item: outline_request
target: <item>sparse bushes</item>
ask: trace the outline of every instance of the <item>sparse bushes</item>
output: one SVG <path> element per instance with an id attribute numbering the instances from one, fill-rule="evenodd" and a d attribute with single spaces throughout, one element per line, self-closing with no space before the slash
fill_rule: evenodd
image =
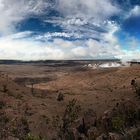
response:
<path id="1" fill-rule="evenodd" d="M 14 97 L 17 99 L 22 100 L 23 96 L 19 94 L 16 94 L 18 95 Z"/>
<path id="2" fill-rule="evenodd" d="M 124 130 L 124 124 L 125 122 L 122 116 L 115 116 L 117 117 L 113 117 L 111 121 L 112 121 L 111 124 L 112 122 L 112 126 L 113 130 L 120 132 L 123 132 Z"/>
<path id="3" fill-rule="evenodd" d="M 81 109 L 80 105 L 77 104 L 77 100 L 73 99 L 74 100 L 69 101 L 68 105 L 66 107 L 62 120 L 63 122 L 60 135 L 61 139 L 64 138 L 66 140 L 72 140 L 73 138 L 72 132 L 71 132 L 70 128 L 72 124 L 73 123 L 74 123 L 76 119 L 78 119 L 79 114 L 81 110 Z"/>
<path id="4" fill-rule="evenodd" d="M 14 136 L 15 137 L 19 138 L 20 140 L 24 140 L 29 133 L 30 131 L 28 123 L 26 118 L 24 117 L 23 116 L 20 120 L 16 120 L 13 125 L 12 133 Z"/>
<path id="5" fill-rule="evenodd" d="M 9 119 L 5 113 L 1 114 L 0 115 L 0 124 L 3 125 L 7 124 L 9 121 Z"/>
<path id="6" fill-rule="evenodd" d="M 104 137 L 105 138 L 109 140 L 113 140 L 114 137 L 118 138 L 121 136 L 126 134 L 127 130 L 131 128 L 135 128 L 135 124 L 137 123 L 139 117 L 139 113 L 138 108 L 133 102 L 129 101 L 129 100 L 118 103 L 117 104 L 112 110 L 105 111 L 105 112 L 101 118 L 97 118 L 96 114 L 93 110 L 89 109 L 79 118 L 80 111 L 81 109 L 76 100 L 72 99 L 74 100 L 69 101 L 68 105 L 67 105 L 62 118 L 58 116 L 54 117 L 53 122 L 56 129 L 57 127 L 57 134 L 58 138 L 56 139 L 65 140 L 71 140 L 80 138 L 83 140 L 89 139 L 90 140 L 94 140 L 101 135 L 102 139 Z M 106 134 L 104 136 L 102 137 L 102 134 Z"/>
<path id="7" fill-rule="evenodd" d="M 92 132 L 91 129 L 94 130 L 91 128 L 95 128 L 97 125 L 97 117 L 95 111 L 91 110 L 93 109 L 88 109 L 84 114 L 80 123 L 77 129 L 80 134 L 84 134 L 86 136 L 91 135 Z"/>
<path id="8" fill-rule="evenodd" d="M 2 108 L 6 106 L 6 104 L 4 101 L 0 101 L 0 109 L 4 109 Z"/>
<path id="9" fill-rule="evenodd" d="M 25 136 L 24 140 L 44 140 L 40 137 L 37 137 L 29 133 L 28 132 L 27 136 Z"/>
<path id="10" fill-rule="evenodd" d="M 140 122 L 140 108 L 138 108 L 136 115 L 137 113 L 137 118 Z"/>
<path id="11" fill-rule="evenodd" d="M 71 126 L 69 125 L 71 124 L 78 118 L 79 114 L 79 113 L 81 110 L 81 109 L 80 105 L 77 104 L 77 100 L 73 99 L 74 100 L 69 101 L 68 105 L 66 107 L 64 114 L 62 118 L 63 123 L 63 127 L 65 130 L 63 131 L 67 130 L 65 129 L 69 127 L 67 126 Z M 61 119 L 59 116 L 55 116 L 57 117 L 52 117 L 54 118 L 54 122 L 58 123 L 57 122 Z"/>
<path id="12" fill-rule="evenodd" d="M 115 108 L 115 112 L 113 109 L 112 111 L 113 115 L 111 121 L 112 119 L 112 126 L 114 130 L 122 131 L 124 127 L 131 127 L 136 125 L 137 115 L 137 106 L 132 102 L 128 100 L 128 101 L 117 104 L 119 105 Z"/>
<path id="13" fill-rule="evenodd" d="M 3 91 L 5 94 L 8 90 L 7 85 L 5 83 L 3 86 Z"/>
<path id="14" fill-rule="evenodd" d="M 8 136 L 8 130 L 7 132 L 8 128 L 7 126 L 9 122 L 10 121 L 9 118 L 4 111 L 1 111 L 0 114 L 0 140 L 6 140 L 7 134 Z"/>
<path id="15" fill-rule="evenodd" d="M 131 108 L 127 108 L 129 109 L 125 112 L 125 121 L 127 126 L 131 126 L 136 125 L 137 113 L 137 111 L 133 108 L 129 107 Z"/>
<path id="16" fill-rule="evenodd" d="M 31 116 L 35 113 L 32 112 L 32 108 L 30 107 L 28 103 L 27 102 L 24 106 L 24 110 L 23 108 L 24 112 L 24 116 L 27 116 L 25 117 L 30 116 Z"/>
<path id="17" fill-rule="evenodd" d="M 34 94 L 34 83 L 31 83 L 31 92 L 33 96 Z"/>
<path id="18" fill-rule="evenodd" d="M 73 99 L 74 100 L 69 101 L 68 105 L 66 107 L 63 117 L 57 116 L 53 117 L 53 126 L 57 129 L 58 133 L 58 137 L 62 140 L 72 140 L 72 138 L 70 137 L 72 137 L 70 129 L 72 124 L 74 123 L 76 119 L 78 119 L 79 114 L 81 110 L 81 109 L 80 105 L 77 104 L 77 100 Z"/>
<path id="19" fill-rule="evenodd" d="M 61 93 L 60 92 L 57 98 L 57 101 L 63 101 L 64 99 L 64 95 Z"/>
<path id="20" fill-rule="evenodd" d="M 131 84 L 132 88 L 133 88 L 138 96 L 140 96 L 140 86 L 134 78 L 132 81 L 131 79 Z"/>
<path id="21" fill-rule="evenodd" d="M 62 127 L 62 120 L 60 116 L 56 115 L 57 116 L 53 116 L 52 120 L 52 124 L 54 128 L 58 129 Z"/>
<path id="22" fill-rule="evenodd" d="M 42 117 L 45 121 L 46 124 L 49 124 L 50 120 L 49 117 L 45 116 L 47 115 L 42 115 Z"/>
<path id="23" fill-rule="evenodd" d="M 81 108 L 78 104 L 77 106 L 77 100 L 73 99 L 74 100 L 69 101 L 69 103 L 66 107 L 63 118 L 63 128 L 65 132 L 70 125 L 71 124 L 77 119 L 78 119 L 79 114 L 81 110 Z"/>

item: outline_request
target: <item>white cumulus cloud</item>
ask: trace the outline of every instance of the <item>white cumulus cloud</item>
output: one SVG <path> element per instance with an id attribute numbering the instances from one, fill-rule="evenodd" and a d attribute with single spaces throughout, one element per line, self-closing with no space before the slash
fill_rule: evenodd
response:
<path id="1" fill-rule="evenodd" d="M 1 12 L 0 19 L 0 32 L 4 34 L 10 33 L 16 30 L 15 27 L 16 26 L 18 22 L 22 21 L 22 20 L 27 18 L 32 15 L 37 15 L 42 13 L 46 9 L 50 6 L 50 3 L 46 2 L 43 0 L 12 0 L 0 0 L 0 14 Z"/>

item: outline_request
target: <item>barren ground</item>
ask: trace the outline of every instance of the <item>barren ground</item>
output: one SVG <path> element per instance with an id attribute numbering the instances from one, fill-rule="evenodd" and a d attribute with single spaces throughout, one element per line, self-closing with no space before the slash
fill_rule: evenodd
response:
<path id="1" fill-rule="evenodd" d="M 34 134 L 46 136 L 46 130 L 51 131 L 51 128 L 48 128 L 44 122 L 43 117 L 44 115 L 50 119 L 55 115 L 63 113 L 66 105 L 72 98 L 76 99 L 81 106 L 83 112 L 88 109 L 92 109 L 96 112 L 98 116 L 101 116 L 105 110 L 112 108 L 117 102 L 128 99 L 134 102 L 138 105 L 140 104 L 140 99 L 136 95 L 133 90 L 131 86 L 131 80 L 135 78 L 139 80 L 140 78 L 140 65 L 136 65 L 131 67 L 116 68 L 102 69 L 97 69 L 95 70 L 87 68 L 83 68 L 82 64 L 69 66 L 65 65 L 59 66 L 54 66 L 39 64 L 14 64 L 10 65 L 2 64 L 0 66 L 1 77 L 0 80 L 1 90 L 0 99 L 5 100 L 6 104 L 5 110 L 9 116 L 13 116 L 17 117 L 23 114 L 27 105 L 28 109 L 30 115 L 26 115 L 28 120 L 30 128 Z M 57 99 L 59 93 L 64 94 L 64 101 L 58 102 Z M 7 84 L 8 90 L 8 94 L 3 93 L 2 90 L 4 84 Z M 34 84 L 34 96 L 32 95 L 30 87 L 33 82 Z M 8 78 L 4 74 L 8 74 Z"/>

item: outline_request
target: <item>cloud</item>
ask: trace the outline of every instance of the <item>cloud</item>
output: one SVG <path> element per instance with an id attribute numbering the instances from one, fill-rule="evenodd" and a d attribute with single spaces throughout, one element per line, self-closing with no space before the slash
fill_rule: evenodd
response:
<path id="1" fill-rule="evenodd" d="M 99 39 L 100 33 L 104 32 L 108 32 L 108 23 L 107 23 L 110 17 L 114 15 L 119 14 L 121 10 L 120 10 L 118 6 L 113 4 L 110 0 L 99 1 L 95 0 L 86 0 L 88 1 L 82 0 L 77 0 L 79 1 L 71 0 L 68 1 L 64 0 L 58 0 L 55 10 L 58 11 L 61 16 L 58 17 L 54 16 L 48 18 L 48 17 L 43 21 L 51 24 L 60 26 L 65 32 L 71 32 L 79 35 L 79 38 L 87 38 Z"/>
<path id="2" fill-rule="evenodd" d="M 63 52 L 59 49 L 55 47 L 53 47 L 53 48 L 48 45 L 47 46 L 41 42 L 37 42 L 31 39 L 23 39 L 25 38 L 19 39 L 21 36 L 22 35 L 18 33 L 18 34 L 1 38 L 0 39 L 0 51 L 1 59 L 9 59 L 26 60 L 36 60 L 53 59 L 63 59 Z M 17 37 L 15 40 L 15 36 Z"/>
<path id="3" fill-rule="evenodd" d="M 95 0 L 77 0 L 79 1 L 71 0 L 68 1 L 64 0 L 59 0 L 58 2 L 58 6 L 57 8 L 60 13 L 65 16 L 71 16 L 73 15 L 79 17 L 87 17 L 91 18 L 91 17 L 97 20 L 100 20 L 105 19 L 110 16 L 119 12 L 118 8 L 117 8 L 113 5 L 112 4 L 110 0 L 99 1 Z"/>
<path id="4" fill-rule="evenodd" d="M 46 40 L 47 41 L 43 42 L 38 40 L 37 41 L 35 35 L 29 38 L 27 37 L 33 33 L 30 32 L 22 32 L 15 34 L 10 35 L 3 37 L 0 38 L 0 53 L 1 59 L 7 59 L 28 60 L 44 60 L 49 59 L 53 60 L 72 59 L 102 59 L 117 58 L 125 60 L 134 59 L 140 59 L 140 52 L 138 49 L 133 51 L 131 50 L 125 50 L 118 45 L 117 38 L 112 34 L 115 32 L 115 28 L 113 33 L 113 31 L 110 32 L 110 36 L 108 38 L 107 34 L 109 33 L 103 34 L 104 38 L 104 41 L 97 41 L 93 39 L 83 40 L 79 40 L 71 41 L 60 39 L 53 39 L 51 42 Z"/>
<path id="5" fill-rule="evenodd" d="M 84 40 L 79 40 L 71 41 L 60 39 L 53 39 L 53 41 L 47 41 L 43 42 L 35 39 L 37 38 L 33 36 L 32 37 L 27 39 L 26 36 L 29 37 L 27 36 L 33 33 L 27 32 L 22 32 L 20 33 L 19 33 L 0 38 L 0 51 L 1 59 L 9 59 L 28 60 L 36 60 L 55 59 L 55 60 L 62 59 L 84 59 L 88 58 L 90 59 L 95 58 L 93 59 L 102 58 L 112 58 L 117 57 L 117 55 L 121 53 L 121 51 L 120 47 L 115 44 L 115 42 L 111 44 L 110 42 L 105 42 L 107 43 L 97 41 L 92 39 Z"/>
<path id="6" fill-rule="evenodd" d="M 140 61 L 140 50 L 138 49 L 134 50 L 133 51 L 131 50 L 123 50 L 123 53 L 118 55 L 118 58 L 125 61 L 136 60 Z"/>
<path id="7" fill-rule="evenodd" d="M 130 14 L 133 16 L 140 16 L 140 6 L 136 5 L 131 11 Z"/>
<path id="8" fill-rule="evenodd" d="M 56 25 L 60 26 L 63 31 L 65 32 L 70 35 L 70 37 L 77 39 L 87 39 L 91 38 L 97 40 L 103 39 L 101 37 L 102 32 L 103 33 L 106 32 L 110 32 L 110 26 L 108 20 L 109 22 L 110 17 L 120 13 L 121 10 L 120 10 L 118 6 L 113 4 L 111 0 L 98 1 L 96 0 L 86 0 L 88 1 L 82 0 L 77 0 L 79 1 L 71 0 L 68 1 L 64 0 L 58 0 L 56 5 L 55 10 L 58 11 L 61 16 L 52 16 L 48 18 L 48 16 L 44 21 L 44 22 L 52 24 L 55 26 Z M 72 35 L 71 35 L 68 33 L 72 33 Z"/>
<path id="9" fill-rule="evenodd" d="M 133 17 L 137 17 L 140 16 L 140 6 L 139 5 L 135 5 L 129 12 L 126 16 L 126 19 Z"/>
<path id="10" fill-rule="evenodd" d="M 16 29 L 17 24 L 26 19 L 31 17 L 44 15 L 43 19 L 40 20 L 54 24 L 58 24 L 65 32 L 74 32 L 72 33 L 79 32 L 76 34 L 83 34 L 84 38 L 88 33 L 90 37 L 91 35 L 95 36 L 92 38 L 96 38 L 96 33 L 104 31 L 105 25 L 101 24 L 106 20 L 105 19 L 121 11 L 118 8 L 111 3 L 111 0 L 98 1 L 96 0 L 90 0 L 86 1 L 82 0 L 77 1 L 73 0 L 65 1 L 67 0 L 59 0 L 55 1 L 43 0 L 37 1 L 39 0 L 12 0 L 14 1 L 8 0 L 0 0 L 0 10 L 1 14 L 0 19 L 0 33 L 3 34 L 7 34 L 15 32 L 17 32 Z M 50 20 L 48 16 L 46 16 L 46 20 L 44 20 L 45 16 L 52 10 L 54 10 L 58 12 L 61 16 L 54 17 L 52 16 L 51 16 Z M 55 33 L 54 36 L 62 36 L 60 35 L 64 33 Z M 17 11 L 18 8 L 18 13 Z"/>
<path id="11" fill-rule="evenodd" d="M 83 36 L 77 33 L 63 32 L 48 32 L 42 35 L 37 35 L 35 38 L 38 40 L 46 41 L 50 39 L 50 40 L 55 38 L 59 38 L 74 39 L 79 39 L 83 37 Z"/>
<path id="12" fill-rule="evenodd" d="M 140 42 L 136 37 L 132 36 L 131 36 L 128 34 L 124 35 L 127 36 L 122 40 L 124 41 L 123 44 L 125 47 L 126 45 L 129 50 L 133 50 L 138 49 Z"/>
<path id="13" fill-rule="evenodd" d="M 7 34 L 12 32 L 16 30 L 15 28 L 18 22 L 19 22 L 27 18 L 32 15 L 39 15 L 43 13 L 44 11 L 46 9 L 52 6 L 51 5 L 51 4 L 43 0 L 25 0 L 0 0 L 0 14 L 1 12 L 0 21 L 0 32 L 4 34 Z M 46 13 L 47 11 L 47 10 L 45 11 Z"/>
<path id="14" fill-rule="evenodd" d="M 0 10 L 1 14 L 0 19 L 0 58 L 3 59 L 35 60 L 46 59 L 82 59 L 115 58 L 127 58 L 127 54 L 128 52 L 128 57 L 132 58 L 139 57 L 139 51 L 135 49 L 133 52 L 132 49 L 127 50 L 120 46 L 119 38 L 114 34 L 119 30 L 121 31 L 120 26 L 117 22 L 110 19 L 113 16 L 118 15 L 122 15 L 121 12 L 122 10 L 118 5 L 113 3 L 112 0 L 72 0 L 67 1 L 65 0 L 54 0 L 54 2 L 47 0 L 11 0 L 0 0 Z M 31 31 L 26 31 L 21 32 L 17 30 L 16 26 L 23 21 L 32 17 L 36 17 L 40 19 L 41 25 L 37 26 L 45 26 L 45 28 L 53 28 L 54 30 L 44 33 L 41 31 L 38 33 L 33 30 Z M 137 4 L 133 9 L 127 11 L 129 16 L 139 16 L 140 9 Z M 131 46 L 135 46 L 139 43 L 136 38 L 130 37 L 127 45 Z M 60 28 L 60 31 L 55 31 L 56 27 Z M 122 20 L 127 20 L 125 15 Z M 53 14 L 54 10 L 58 15 Z M 133 54 L 136 53 L 136 56 Z"/>
<path id="15" fill-rule="evenodd" d="M 55 25 L 59 25 L 63 30 L 63 32 L 58 32 L 60 33 L 55 32 L 51 33 L 46 33 L 44 37 L 43 36 L 44 40 L 46 38 L 61 37 L 75 39 L 87 39 L 91 38 L 97 40 L 102 40 L 103 38 L 102 34 L 111 33 L 109 32 L 115 29 L 116 32 L 118 28 L 118 25 L 113 21 L 106 20 L 101 23 L 97 23 L 92 20 L 85 19 L 72 17 L 66 18 L 54 17 L 51 19 L 45 20 L 45 22 L 54 24 Z"/>

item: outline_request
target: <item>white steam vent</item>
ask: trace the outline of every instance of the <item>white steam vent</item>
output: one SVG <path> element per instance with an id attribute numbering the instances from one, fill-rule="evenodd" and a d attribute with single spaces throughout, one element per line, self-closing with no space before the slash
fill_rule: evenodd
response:
<path id="1" fill-rule="evenodd" d="M 100 64 L 98 63 L 94 64 L 96 63 L 92 64 L 88 64 L 84 66 L 89 68 L 93 69 L 104 68 L 111 68 L 124 67 L 129 67 L 130 65 L 131 64 L 124 62 L 126 63 L 120 62 L 104 62 L 106 63 L 102 63 Z"/>
<path id="2" fill-rule="evenodd" d="M 123 65 L 120 63 L 115 62 L 111 62 L 109 63 L 105 63 L 98 66 L 101 68 L 110 68 L 110 67 L 112 68 L 115 67 L 113 68 L 117 67 L 121 67 Z"/>

